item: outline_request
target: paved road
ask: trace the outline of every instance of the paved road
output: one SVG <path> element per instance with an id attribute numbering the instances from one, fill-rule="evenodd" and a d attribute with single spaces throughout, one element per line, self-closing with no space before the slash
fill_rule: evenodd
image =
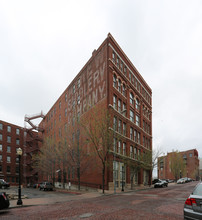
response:
<path id="1" fill-rule="evenodd" d="M 181 185 L 171 185 L 167 188 L 157 189 L 152 188 L 150 189 L 140 191 L 116 194 L 117 195 L 109 195 L 99 196 L 95 198 L 88 198 L 83 195 L 79 195 L 75 196 L 76 200 L 67 201 L 62 203 L 48 204 L 10 209 L 9 211 L 0 215 L 0 219 L 14 219 L 18 220 L 25 219 L 48 219 L 71 220 L 87 219 L 94 220 L 107 220 L 118 219 L 116 220 L 125 219 L 123 220 L 129 219 L 142 220 L 146 219 L 159 220 L 183 220 L 183 207 L 186 198 L 193 189 L 197 182 L 193 182 Z"/>

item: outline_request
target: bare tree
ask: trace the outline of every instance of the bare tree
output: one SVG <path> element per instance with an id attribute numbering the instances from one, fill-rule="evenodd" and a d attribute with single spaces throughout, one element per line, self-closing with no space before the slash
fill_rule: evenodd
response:
<path id="1" fill-rule="evenodd" d="M 110 151 L 114 151 L 113 150 L 112 148 L 115 135 L 113 129 L 110 129 L 112 124 L 111 119 L 111 115 L 109 111 L 108 110 L 104 110 L 100 108 L 93 108 L 89 117 L 87 121 L 85 118 L 82 124 L 88 141 L 92 146 L 100 161 L 101 161 L 102 167 L 102 190 L 104 195 L 105 185 L 105 175 L 106 167 L 108 163 L 108 158 Z"/>
<path id="2" fill-rule="evenodd" d="M 170 161 L 171 163 L 170 165 L 171 171 L 176 181 L 179 177 L 180 178 L 184 175 L 185 171 L 185 165 L 182 155 L 177 151 L 173 151 L 171 155 Z"/>

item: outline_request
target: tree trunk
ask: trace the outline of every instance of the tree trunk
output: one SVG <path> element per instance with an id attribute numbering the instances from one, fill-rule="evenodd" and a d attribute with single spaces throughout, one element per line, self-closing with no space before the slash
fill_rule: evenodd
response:
<path id="1" fill-rule="evenodd" d="M 104 190 L 102 190 L 104 195 L 105 191 L 105 163 L 103 163 L 102 177 L 102 189 Z"/>

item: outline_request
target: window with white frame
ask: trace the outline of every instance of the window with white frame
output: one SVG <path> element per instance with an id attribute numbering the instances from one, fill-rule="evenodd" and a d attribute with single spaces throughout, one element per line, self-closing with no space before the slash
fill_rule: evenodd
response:
<path id="1" fill-rule="evenodd" d="M 130 139 L 133 139 L 133 129 L 134 128 L 130 127 Z"/>
<path id="2" fill-rule="evenodd" d="M 7 156 L 7 163 L 10 163 L 11 161 L 11 157 L 9 156 Z"/>
<path id="3" fill-rule="evenodd" d="M 140 104 L 139 99 L 136 98 L 136 108 L 139 112 L 140 108 Z"/>
<path id="4" fill-rule="evenodd" d="M 123 102 L 122 111 L 122 113 L 125 117 L 126 115 L 126 103 Z"/>
<path id="5" fill-rule="evenodd" d="M 113 146 L 114 150 L 113 148 L 114 152 L 117 152 L 117 140 L 118 139 L 114 138 L 114 142 Z"/>
<path id="6" fill-rule="evenodd" d="M 0 151 L 4 150 L 2 148 L 2 144 L 0 144 Z"/>
<path id="7" fill-rule="evenodd" d="M 113 106 L 116 110 L 117 108 L 117 96 L 115 94 L 113 97 Z"/>
<path id="8" fill-rule="evenodd" d="M 133 123 L 134 121 L 134 113 L 131 109 L 130 111 L 130 119 Z"/>
<path id="9" fill-rule="evenodd" d="M 122 122 L 123 121 L 119 120 L 118 125 L 118 132 L 121 133 L 122 133 L 122 129 L 121 131 L 122 127 Z"/>
<path id="10" fill-rule="evenodd" d="M 130 104 L 134 105 L 132 104 L 134 104 L 134 96 L 132 92 L 130 92 Z"/>
<path id="11" fill-rule="evenodd" d="M 118 144 L 118 152 L 120 155 L 121 151 L 121 141 L 119 141 Z"/>
<path id="12" fill-rule="evenodd" d="M 115 62 L 115 52 L 113 50 L 112 57 L 113 62 Z"/>
<path id="13" fill-rule="evenodd" d="M 113 78 L 113 87 L 115 87 L 116 89 L 117 85 L 117 77 L 114 73 Z"/>
<path id="14" fill-rule="evenodd" d="M 115 132 L 117 129 L 117 118 L 118 117 L 114 116 L 114 120 L 113 125 Z"/>
<path id="15" fill-rule="evenodd" d="M 11 153 L 11 147 L 9 146 L 7 146 L 7 153 Z"/>
<path id="16" fill-rule="evenodd" d="M 125 97 L 126 95 L 126 87 L 124 83 L 122 87 L 122 92 Z"/>
<path id="17" fill-rule="evenodd" d="M 138 137 L 137 135 L 138 143 L 139 145 L 140 143 L 140 132 L 137 132 Z"/>
<path id="18" fill-rule="evenodd" d="M 122 104 L 121 106 L 121 100 L 119 98 L 118 103 L 118 110 L 120 113 L 122 109 L 121 108 Z"/>
<path id="19" fill-rule="evenodd" d="M 2 161 L 2 155 L 0 153 L 0 161 Z"/>
<path id="20" fill-rule="evenodd" d="M 133 158 L 133 146 L 130 146 L 130 157 Z"/>
<path id="21" fill-rule="evenodd" d="M 4 124 L 0 123 L 0 130 L 3 130 L 3 125 Z"/>
<path id="22" fill-rule="evenodd" d="M 123 135 L 126 135 L 126 123 L 123 123 Z"/>
<path id="23" fill-rule="evenodd" d="M 11 132 L 11 126 L 7 126 L 7 132 Z"/>
<path id="24" fill-rule="evenodd" d="M 16 128 L 16 135 L 20 135 L 20 129 Z"/>
<path id="25" fill-rule="evenodd" d="M 16 145 L 20 145 L 20 141 L 17 137 L 16 141 Z"/>
<path id="26" fill-rule="evenodd" d="M 126 144 L 127 143 L 123 142 L 123 155 L 126 155 Z"/>
<path id="27" fill-rule="evenodd" d="M 120 93 L 121 91 L 121 80 L 119 78 L 118 83 L 118 89 Z"/>
<path id="28" fill-rule="evenodd" d="M 138 131 L 134 130 L 134 139 L 136 143 L 137 141 L 137 132 Z"/>
<path id="29" fill-rule="evenodd" d="M 136 125 L 139 126 L 140 126 L 140 119 L 139 115 L 136 115 Z"/>
<path id="30" fill-rule="evenodd" d="M 3 137 L 1 133 L 0 135 L 0 141 L 1 139 L 1 142 Z"/>
<path id="31" fill-rule="evenodd" d="M 10 143 L 11 143 L 11 137 L 9 136 L 7 136 L 7 142 Z"/>

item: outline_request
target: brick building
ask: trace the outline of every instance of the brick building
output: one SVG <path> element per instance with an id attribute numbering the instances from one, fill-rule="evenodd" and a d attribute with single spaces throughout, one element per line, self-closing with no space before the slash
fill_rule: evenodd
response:
<path id="1" fill-rule="evenodd" d="M 81 118 L 85 116 L 90 115 L 93 107 L 110 110 L 113 115 L 111 119 L 113 126 L 114 132 L 118 133 L 121 138 L 118 142 L 114 141 L 114 147 L 110 155 L 114 155 L 113 160 L 106 170 L 105 175 L 105 182 L 106 190 L 113 186 L 116 181 L 116 187 L 121 187 L 123 181 L 126 188 L 132 185 L 151 184 L 151 169 L 141 167 L 137 164 L 145 164 L 141 157 L 146 154 L 151 154 L 152 150 L 152 90 L 114 39 L 110 33 L 107 37 L 98 49 L 93 51 L 92 56 L 51 108 L 42 121 L 40 125 L 44 129 L 43 134 L 43 139 L 48 137 L 58 142 L 62 139 L 69 124 L 73 124 L 75 120 L 75 115 Z M 102 185 L 101 170 L 98 166 L 96 169 L 89 168 L 88 172 L 81 177 L 81 184 L 91 186 L 96 188 Z M 68 175 L 61 177 L 60 171 L 56 170 L 56 178 L 61 182 L 61 178 L 67 178 L 66 183 L 71 179 L 71 182 L 76 184 L 76 179 L 75 170 L 70 167 L 68 170 Z"/>
<path id="2" fill-rule="evenodd" d="M 191 150 L 180 152 L 179 153 L 185 165 L 185 169 L 183 170 L 179 170 L 179 173 L 178 178 L 182 177 L 186 177 L 194 179 L 198 179 L 199 175 L 199 166 L 198 151 L 195 149 L 191 149 Z M 158 158 L 158 178 L 163 179 L 170 179 L 174 180 L 175 178 L 171 171 L 171 163 L 172 159 L 171 159 L 174 152 L 169 152 L 171 153 L 167 153 L 167 155 Z"/>
<path id="3" fill-rule="evenodd" d="M 19 159 L 17 155 L 17 151 L 15 150 L 20 147 L 23 151 L 24 149 L 24 130 L 22 127 L 6 122 L 0 120 L 0 179 L 4 179 L 12 185 L 14 185 L 18 184 L 19 179 Z"/>

